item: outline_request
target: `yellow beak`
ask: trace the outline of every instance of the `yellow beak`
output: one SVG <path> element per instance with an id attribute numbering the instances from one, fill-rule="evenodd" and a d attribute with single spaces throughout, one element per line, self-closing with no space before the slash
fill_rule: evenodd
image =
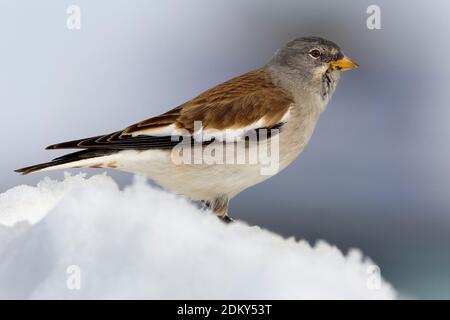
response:
<path id="1" fill-rule="evenodd" d="M 338 60 L 330 62 L 330 66 L 333 70 L 346 71 L 355 68 L 359 67 L 359 65 L 348 58 L 349 57 L 344 56 L 344 57 Z"/>

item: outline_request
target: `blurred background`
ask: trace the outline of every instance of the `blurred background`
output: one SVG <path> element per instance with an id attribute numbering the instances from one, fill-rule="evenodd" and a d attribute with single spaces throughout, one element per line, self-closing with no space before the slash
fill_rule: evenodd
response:
<path id="1" fill-rule="evenodd" d="M 12 171 L 17 168 L 49 160 L 61 153 L 42 150 L 49 144 L 113 131 L 176 106 L 215 84 L 265 64 L 279 46 L 293 38 L 310 35 L 322 36 L 336 42 L 348 56 L 360 63 L 360 69 L 344 74 L 327 111 L 323 114 L 312 140 L 300 158 L 279 175 L 242 193 L 232 201 L 231 212 L 233 217 L 267 228 L 283 235 L 315 241 L 324 239 L 345 251 L 352 247 L 360 248 L 380 266 L 382 274 L 406 298 L 450 298 L 450 111 L 449 60 L 450 3 L 446 1 L 369 1 L 317 0 L 313 1 L 263 0 L 184 1 L 106 0 L 38 1 L 0 0 L 0 135 L 2 143 L 0 162 L 0 192 L 19 184 L 35 184 L 46 175 L 61 179 L 62 171 L 21 177 Z M 81 30 L 70 30 L 66 27 L 67 7 L 76 3 L 81 9 Z M 374 3 L 381 8 L 381 30 L 368 30 L 366 8 Z M 123 186 L 131 180 L 128 174 L 110 172 Z"/>

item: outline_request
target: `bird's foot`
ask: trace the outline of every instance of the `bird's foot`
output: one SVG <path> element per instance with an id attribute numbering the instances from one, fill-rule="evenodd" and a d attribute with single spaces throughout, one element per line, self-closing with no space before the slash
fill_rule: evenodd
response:
<path id="1" fill-rule="evenodd" d="M 235 221 L 227 215 L 223 215 L 225 216 L 219 216 L 218 218 L 223 221 L 223 222 L 227 224 Z"/>

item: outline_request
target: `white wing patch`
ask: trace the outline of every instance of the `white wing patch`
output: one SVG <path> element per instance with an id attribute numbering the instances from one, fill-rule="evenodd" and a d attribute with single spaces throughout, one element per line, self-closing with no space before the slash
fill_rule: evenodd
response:
<path id="1" fill-rule="evenodd" d="M 211 140 L 213 137 L 217 141 L 226 141 L 230 142 L 237 141 L 241 141 L 249 131 L 264 127 L 264 119 L 263 118 L 249 125 L 243 127 L 231 128 L 223 130 L 219 130 L 211 128 L 209 129 L 203 130 L 203 140 Z"/>
<path id="2" fill-rule="evenodd" d="M 290 117 L 290 113 L 292 106 L 293 105 L 291 105 L 283 116 L 280 120 L 279 123 L 284 123 L 288 122 L 288 121 Z"/>
<path id="3" fill-rule="evenodd" d="M 137 131 L 132 132 L 132 137 L 143 136 L 141 135 L 150 136 L 175 136 L 180 135 L 184 132 L 178 128 L 176 128 L 175 124 L 172 124 L 167 126 L 155 128 L 145 129 Z"/>

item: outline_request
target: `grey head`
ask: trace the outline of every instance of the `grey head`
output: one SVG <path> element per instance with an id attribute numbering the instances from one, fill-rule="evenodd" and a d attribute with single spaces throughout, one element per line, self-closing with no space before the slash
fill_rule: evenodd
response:
<path id="1" fill-rule="evenodd" d="M 275 81 L 289 91 L 302 92 L 306 92 L 319 95 L 325 100 L 329 100 L 336 87 L 341 72 L 358 67 L 358 65 L 345 56 L 339 46 L 331 41 L 318 37 L 304 37 L 290 41 L 276 52 L 274 56 L 267 66 Z"/>

